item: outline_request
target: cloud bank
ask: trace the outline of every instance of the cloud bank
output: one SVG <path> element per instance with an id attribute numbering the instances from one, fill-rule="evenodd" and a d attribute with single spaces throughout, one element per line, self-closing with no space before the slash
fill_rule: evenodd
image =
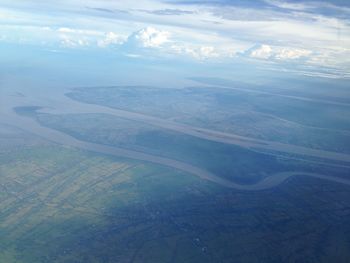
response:
<path id="1" fill-rule="evenodd" d="M 312 52 L 308 50 L 284 47 L 272 47 L 268 45 L 256 45 L 242 53 L 244 55 L 253 58 L 267 60 L 295 60 L 303 58 L 307 58 L 312 55 Z"/>
<path id="2" fill-rule="evenodd" d="M 16 1 L 4 0 L 0 7 L 0 42 L 37 45 L 54 49 L 62 48 L 77 49 L 97 48 L 136 57 L 150 57 L 180 59 L 192 59 L 207 63 L 223 61 L 221 63 L 233 62 L 238 58 L 246 58 L 259 61 L 272 61 L 276 63 L 290 63 L 311 66 L 315 68 L 326 65 L 335 71 L 350 74 L 350 4 L 346 6 L 346 1 L 305 1 L 301 2 L 277 0 L 232 1 L 222 0 L 193 1 L 159 0 L 131 0 L 126 3 L 122 1 L 94 0 L 64 0 L 59 3 L 52 1 L 42 3 L 32 0 L 20 0 Z"/>

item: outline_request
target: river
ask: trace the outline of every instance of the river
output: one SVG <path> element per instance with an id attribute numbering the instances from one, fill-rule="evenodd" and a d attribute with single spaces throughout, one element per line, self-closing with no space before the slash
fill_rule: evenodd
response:
<path id="1" fill-rule="evenodd" d="M 350 186 L 350 180 L 326 175 L 298 171 L 278 173 L 271 175 L 264 179 L 254 184 L 248 185 L 237 184 L 200 168 L 183 162 L 149 154 L 105 145 L 83 141 L 64 133 L 41 125 L 33 119 L 18 115 L 13 110 L 14 107 L 23 106 L 40 106 L 44 107 L 41 112 L 58 114 L 97 113 L 109 114 L 124 118 L 147 123 L 163 128 L 205 139 L 224 143 L 235 144 L 250 149 L 256 149 L 271 150 L 286 153 L 298 154 L 321 158 L 346 162 L 350 162 L 349 155 L 345 154 L 312 149 L 304 147 L 260 140 L 253 139 L 246 137 L 186 125 L 150 116 L 123 110 L 113 109 L 101 106 L 77 102 L 70 99 L 64 95 L 66 91 L 63 91 L 52 96 L 48 97 L 43 94 L 34 97 L 26 96 L 15 96 L 5 95 L 2 105 L 0 122 L 17 127 L 39 136 L 49 141 L 59 144 L 99 153 L 154 163 L 174 168 L 191 174 L 220 185 L 224 187 L 229 187 L 234 189 L 254 191 L 268 189 L 279 185 L 292 176 L 306 176 L 334 182 Z"/>

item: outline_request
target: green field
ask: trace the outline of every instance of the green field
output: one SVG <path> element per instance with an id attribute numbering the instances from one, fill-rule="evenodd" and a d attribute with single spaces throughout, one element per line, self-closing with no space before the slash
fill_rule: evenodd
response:
<path id="1" fill-rule="evenodd" d="M 276 187 L 260 191 L 241 191 L 218 185 L 172 168 L 140 161 L 113 157 L 54 144 L 19 129 L 0 125 L 0 263 L 81 262 L 121 262 L 148 263 L 169 262 L 277 263 L 281 262 L 326 263 L 332 262 L 347 263 L 350 256 L 350 192 L 348 186 L 324 180 L 303 176 L 292 177 Z M 320 162 L 315 163 L 264 154 L 233 145 L 219 143 L 164 129 L 158 127 L 105 114 L 43 114 L 34 106 L 15 108 L 17 113 L 37 121 L 42 125 L 68 134 L 81 140 L 119 147 L 177 160 L 194 165 L 236 182 L 250 184 L 281 171 L 308 171 L 333 176 L 348 178 L 348 168 Z M 196 125 L 220 129 L 227 128 L 259 134 L 263 137 L 286 133 L 286 137 L 293 135 L 299 143 L 316 133 L 297 133 L 292 129 L 267 122 L 258 122 L 268 113 L 251 114 L 240 110 L 239 106 L 232 108 L 228 107 L 232 102 L 228 97 L 214 93 L 215 100 L 229 100 L 214 107 L 226 111 L 210 112 L 213 96 L 206 96 L 206 91 L 184 89 L 189 97 L 181 102 L 182 93 L 177 96 L 178 103 L 161 113 L 160 117 L 171 118 L 171 111 L 176 115 L 176 120 Z M 335 148 L 344 137 L 334 137 L 334 131 L 319 129 L 323 135 L 317 136 L 309 143 L 320 149 L 327 144 Z M 166 92 L 162 95 L 150 88 L 147 92 L 155 92 L 160 97 L 154 98 L 152 94 L 145 94 L 157 102 L 150 106 L 157 114 L 158 100 L 165 104 Z M 95 89 L 108 100 L 108 92 L 118 89 Z M 140 101 L 130 91 L 125 96 L 132 100 Z M 146 105 L 142 102 L 135 106 L 136 112 Z M 332 121 L 341 125 L 340 116 Z M 196 118 L 203 112 L 206 120 Z M 286 140 L 283 135 L 275 140 Z M 348 141 L 342 141 L 345 150 Z M 115 103 L 119 101 L 111 95 Z M 218 119 L 216 123 L 209 120 Z M 195 98 L 196 103 L 190 103 Z"/>
<path id="2" fill-rule="evenodd" d="M 221 131 L 230 132 L 245 136 L 305 146 L 317 149 L 322 149 L 350 153 L 350 144 L 345 142 L 350 142 L 350 122 L 348 117 L 350 113 L 350 106 L 326 104 L 315 101 L 306 101 L 289 98 L 257 93 L 246 92 L 242 86 L 236 84 L 234 87 L 242 90 L 226 89 L 214 87 L 195 87 L 179 89 L 143 87 L 100 87 L 75 89 L 67 95 L 71 98 L 82 102 L 102 105 L 114 108 L 126 110 L 173 120 L 192 125 Z M 286 95 L 303 95 L 291 89 L 279 89 L 279 93 Z M 328 88 L 328 93 L 319 99 L 327 100 L 333 97 Z M 307 89 L 316 92 L 319 87 L 310 85 Z M 314 93 L 305 97 L 318 99 Z M 336 93 L 337 89 L 332 92 Z"/>
<path id="3" fill-rule="evenodd" d="M 110 158 L 67 148 L 46 145 L 24 148 L 5 152 L 0 155 L 1 186 L 0 205 L 0 263 L 27 262 L 278 262 L 289 260 L 293 262 L 345 262 L 350 255 L 350 228 L 348 222 L 350 193 L 346 187 L 313 179 L 294 178 L 278 188 L 260 192 L 241 192 L 219 187 L 190 175 L 160 166 L 126 160 Z"/>
<path id="4" fill-rule="evenodd" d="M 130 149 L 158 156 L 162 156 L 188 163 L 209 171 L 217 175 L 237 182 L 243 184 L 247 184 L 256 182 L 271 174 L 291 170 L 312 170 L 312 167 L 297 162 L 289 161 L 284 161 L 274 156 L 260 154 L 237 146 L 220 143 L 198 138 L 180 133 L 157 128 L 153 126 L 119 118 L 105 114 L 70 114 L 64 115 L 42 114 L 38 114 L 37 119 L 43 125 L 63 132 L 71 135 L 81 140 Z"/>
<path id="5" fill-rule="evenodd" d="M 100 236 L 90 245 L 95 246 L 99 244 L 98 240 L 110 228 L 121 229 L 114 238 L 115 246 L 105 246 L 107 250 L 118 249 L 112 255 L 120 251 L 121 256 L 129 245 L 122 240 L 127 236 L 137 232 L 141 237 L 143 232 L 147 233 L 153 219 L 157 217 L 156 207 L 150 207 L 158 200 L 171 200 L 175 202 L 191 191 L 192 187 L 203 185 L 206 189 L 206 183 L 200 181 L 195 177 L 167 169 L 163 167 L 123 160 L 116 160 L 106 157 L 98 157 L 92 154 L 54 146 L 48 146 L 27 149 L 15 152 L 0 155 L 0 165 L 1 173 L 0 184 L 2 188 L 0 202 L 0 249 L 0 262 L 36 262 L 43 260 L 58 260 L 63 262 L 71 257 L 81 258 L 84 253 L 80 250 L 83 242 L 88 242 L 94 234 Z M 126 256 L 131 256 L 137 248 L 138 244 L 133 244 Z M 88 258 L 89 262 L 95 258 L 92 253 Z"/>

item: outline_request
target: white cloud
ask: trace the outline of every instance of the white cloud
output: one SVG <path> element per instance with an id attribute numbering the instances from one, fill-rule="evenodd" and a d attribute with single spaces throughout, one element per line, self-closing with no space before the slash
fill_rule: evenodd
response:
<path id="1" fill-rule="evenodd" d="M 127 45 L 136 47 L 151 48 L 156 48 L 160 47 L 166 43 L 170 41 L 169 40 L 170 33 L 166 31 L 158 30 L 152 27 L 147 27 L 145 28 L 140 30 L 134 33 L 129 36 L 127 41 Z"/>
<path id="2" fill-rule="evenodd" d="M 97 45 L 102 48 L 112 45 L 118 44 L 116 45 L 122 44 L 125 40 L 125 38 L 124 37 L 117 34 L 113 32 L 109 32 L 105 34 L 105 38 L 97 41 Z"/>
<path id="3" fill-rule="evenodd" d="M 215 53 L 215 48 L 211 46 L 204 46 L 200 47 L 199 51 L 201 56 L 205 58 L 217 56 L 216 51 Z"/>
<path id="4" fill-rule="evenodd" d="M 63 27 L 59 27 L 56 31 L 60 40 L 61 46 L 71 48 L 84 47 L 92 45 L 96 45 L 101 48 L 104 48 L 111 45 L 121 45 L 125 40 L 127 38 L 114 32 L 105 32 L 94 30 L 79 29 L 75 28 Z"/>
<path id="5" fill-rule="evenodd" d="M 123 55 L 127 56 L 125 57 L 134 58 L 142 58 L 142 55 L 138 54 L 127 53 Z"/>
<path id="6" fill-rule="evenodd" d="M 314 11 L 314 12 L 321 9 L 336 12 L 336 13 L 332 15 L 345 14 L 349 14 L 350 12 L 350 7 L 340 6 L 332 3 L 332 1 L 319 1 L 321 0 L 315 1 L 305 2 L 299 1 L 301 2 L 296 2 L 281 0 L 265 0 L 265 2 L 271 5 L 284 9 L 294 10 L 306 12 L 307 11 Z"/>
<path id="7" fill-rule="evenodd" d="M 275 58 L 278 59 L 284 60 L 289 59 L 298 59 L 304 57 L 308 57 L 312 52 L 308 50 L 300 49 L 282 48 L 275 54 Z"/>
<path id="8" fill-rule="evenodd" d="M 56 30 L 58 34 L 58 36 L 60 40 L 61 46 L 69 48 L 85 47 L 89 46 L 94 42 L 96 38 L 101 36 L 104 33 L 94 30 L 86 30 L 73 28 L 65 27 L 61 27 Z"/>
<path id="9" fill-rule="evenodd" d="M 122 50 L 125 52 L 126 56 L 133 57 L 133 58 L 142 57 L 151 56 L 163 56 L 170 57 L 175 55 L 177 57 L 182 56 L 187 57 L 189 56 L 196 59 L 201 60 L 212 58 L 220 56 L 219 55 L 214 47 L 209 45 L 203 45 L 183 42 L 178 39 L 176 33 L 175 36 L 176 40 L 170 39 L 170 35 L 174 35 L 168 31 L 162 30 L 157 29 L 153 27 L 147 27 L 142 29 L 131 34 L 124 43 Z"/>
<path id="10" fill-rule="evenodd" d="M 271 57 L 272 55 L 272 48 L 268 45 L 257 45 L 248 50 L 247 53 L 250 57 L 261 59 L 267 59 Z"/>
<path id="11" fill-rule="evenodd" d="M 219 54 L 216 49 L 212 46 L 188 46 L 179 43 L 174 45 L 170 46 L 170 52 L 181 55 L 189 55 L 193 58 L 200 60 L 204 60 L 206 59 L 219 57 Z"/>
<path id="12" fill-rule="evenodd" d="M 165 30 L 161 30 L 153 27 L 147 27 L 130 34 L 130 35 L 121 47 L 121 50 L 126 56 L 135 58 L 140 57 L 162 57 L 183 58 L 190 57 L 199 60 L 203 60 L 211 58 L 216 58 L 220 56 L 218 50 L 211 45 L 207 45 L 199 43 L 192 43 L 185 40 L 180 40 L 181 38 L 176 31 L 170 32 Z M 171 35 L 175 38 L 170 38 Z"/>
<path id="13" fill-rule="evenodd" d="M 77 29 L 75 28 L 61 27 L 57 29 L 57 32 L 67 34 L 77 35 L 88 36 L 99 36 L 103 35 L 103 32 L 95 30 Z"/>
<path id="14" fill-rule="evenodd" d="M 0 9 L 0 23 L 1 41 L 13 43 L 23 41 L 32 44 L 43 44 L 55 49 L 60 45 L 78 48 L 120 46 L 115 52 L 145 57 L 149 56 L 182 57 L 189 57 L 202 60 L 211 59 L 234 60 L 234 54 L 243 52 L 246 56 L 263 60 L 272 60 L 276 62 L 294 61 L 296 63 L 311 63 L 315 68 L 326 65 L 333 68 L 340 67 L 349 72 L 350 23 L 349 8 L 332 5 L 330 1 L 304 1 L 266 0 L 268 8 L 247 7 L 239 4 L 224 5 L 195 4 L 189 5 L 183 1 L 176 3 L 176 11 L 170 1 L 144 0 L 119 1 L 101 0 L 87 0 L 83 2 L 76 0 L 59 2 L 49 1 L 40 4 L 35 0 L 22 1 L 4 0 Z M 255 43 L 268 43 L 248 50 Z M 329 9 L 329 12 L 318 12 L 320 8 L 324 11 Z M 183 14 L 177 10 L 187 10 Z M 47 26 L 52 30 L 43 30 Z M 178 15 L 163 15 L 177 13 Z M 145 28 L 136 32 L 140 28 Z"/>
<path id="15" fill-rule="evenodd" d="M 63 28 L 58 28 L 57 31 L 61 33 L 73 33 L 76 31 L 70 28 L 62 27 Z"/>
<path id="16" fill-rule="evenodd" d="M 61 40 L 61 46 L 69 48 L 84 47 L 89 46 L 90 44 L 87 40 L 81 39 L 76 39 L 69 37 L 71 36 L 66 35 L 62 35 L 60 36 Z"/>
<path id="17" fill-rule="evenodd" d="M 279 47 L 267 45 L 263 44 L 265 45 L 256 45 L 249 49 L 244 52 L 243 51 L 243 55 L 253 58 L 259 59 L 270 60 L 293 60 L 310 57 L 309 56 L 313 53 L 311 51 L 303 49 L 288 47 Z"/>
<path id="18" fill-rule="evenodd" d="M 278 0 L 265 0 L 265 2 L 274 6 L 276 6 L 280 8 L 295 10 L 303 10 L 310 9 L 314 6 L 304 3 L 296 3 L 284 1 Z"/>

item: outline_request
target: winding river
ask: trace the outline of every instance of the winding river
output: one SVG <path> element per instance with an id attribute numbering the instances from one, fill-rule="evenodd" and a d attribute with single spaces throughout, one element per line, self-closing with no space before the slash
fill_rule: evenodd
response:
<path id="1" fill-rule="evenodd" d="M 286 172 L 274 174 L 254 184 L 248 185 L 243 185 L 232 182 L 207 171 L 189 164 L 175 160 L 145 153 L 79 140 L 67 134 L 41 125 L 33 119 L 18 115 L 13 110 L 14 107 L 23 106 L 39 106 L 46 107 L 40 112 L 60 114 L 76 113 L 102 113 L 151 124 L 157 126 L 201 138 L 214 141 L 238 145 L 250 149 L 256 149 L 271 150 L 286 153 L 298 154 L 327 159 L 331 161 L 335 160 L 350 163 L 350 156 L 346 154 L 324 151 L 298 146 L 253 139 L 241 136 L 189 126 L 171 121 L 158 118 L 137 113 L 77 102 L 70 99 L 64 96 L 64 91 L 56 96 L 50 96 L 50 99 L 41 97 L 31 97 L 25 96 L 9 97 L 3 101 L 2 105 L 0 122 L 13 126 L 18 127 L 52 142 L 85 150 L 120 157 L 124 157 L 153 163 L 168 166 L 197 176 L 203 179 L 213 182 L 222 186 L 240 190 L 249 190 L 254 191 L 268 189 L 279 185 L 292 176 L 306 176 L 334 182 L 350 186 L 350 180 L 326 175 L 303 172 Z"/>

